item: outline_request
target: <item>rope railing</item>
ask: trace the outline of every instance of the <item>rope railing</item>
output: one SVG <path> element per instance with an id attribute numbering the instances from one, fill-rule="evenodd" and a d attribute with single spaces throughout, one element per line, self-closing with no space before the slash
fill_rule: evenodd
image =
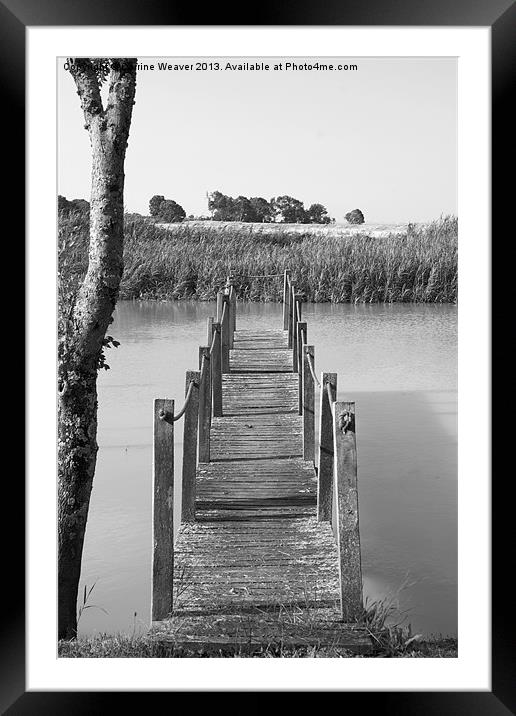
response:
<path id="1" fill-rule="evenodd" d="M 330 383 L 328 382 L 327 381 L 325 388 L 326 386 L 326 390 L 330 404 L 331 405 L 333 405 L 336 401 L 336 397 L 334 397 L 333 393 L 333 389 Z"/>
<path id="2" fill-rule="evenodd" d="M 200 376 L 201 380 L 204 378 L 206 370 L 209 364 L 207 360 L 205 355 L 202 355 L 201 363 L 200 368 Z"/>
<path id="3" fill-rule="evenodd" d="M 308 354 L 308 363 L 311 374 L 314 381 L 317 385 L 319 387 L 321 387 L 321 384 L 315 373 L 314 364 L 313 366 L 314 357 L 310 354 Z"/>
<path id="4" fill-rule="evenodd" d="M 179 412 L 173 416 L 173 421 L 175 422 L 179 420 L 185 413 L 191 398 L 193 392 L 193 388 L 195 384 L 195 381 L 190 381 L 184 404 Z"/>
<path id="5" fill-rule="evenodd" d="M 217 336 L 216 335 L 217 332 L 214 328 L 211 344 L 209 349 L 210 355 L 210 356 L 213 355 L 214 350 Z"/>

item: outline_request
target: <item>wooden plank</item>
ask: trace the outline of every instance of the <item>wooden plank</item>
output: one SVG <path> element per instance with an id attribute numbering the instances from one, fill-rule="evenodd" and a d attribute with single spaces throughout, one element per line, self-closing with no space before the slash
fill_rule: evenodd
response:
<path id="1" fill-rule="evenodd" d="M 198 431 L 200 371 L 186 371 L 185 397 L 188 393 L 191 383 L 192 389 L 184 415 L 182 483 L 182 520 L 186 522 L 195 521 L 195 499 L 197 456 L 197 441 Z"/>
<path id="2" fill-rule="evenodd" d="M 152 585 L 152 620 L 162 620 L 172 612 L 173 602 L 174 552 L 173 550 L 174 462 L 174 400 L 156 399 L 154 403 L 153 466 L 153 501 L 152 505 L 153 537 L 153 562 Z"/>
<path id="3" fill-rule="evenodd" d="M 335 477 L 334 482 L 335 500 L 337 509 L 336 536 L 339 549 L 339 567 L 341 594 L 341 614 L 343 619 L 354 620 L 361 618 L 363 607 L 361 562 L 358 507 L 356 442 L 355 429 L 355 402 L 335 402 L 333 428 L 335 451 Z"/>
<path id="4" fill-rule="evenodd" d="M 243 349 L 235 349 L 231 351 L 230 362 L 230 368 L 231 372 L 239 372 L 243 373 L 254 372 L 292 372 L 292 354 L 290 349 L 271 349 L 266 351 L 262 351 Z"/>
<path id="5" fill-rule="evenodd" d="M 337 373 L 321 373 L 319 442 L 318 451 L 318 518 L 322 521 L 331 519 L 333 474 L 334 464 L 333 429 L 333 414 L 327 393 L 326 384 L 330 383 L 335 399 L 337 392 Z"/>

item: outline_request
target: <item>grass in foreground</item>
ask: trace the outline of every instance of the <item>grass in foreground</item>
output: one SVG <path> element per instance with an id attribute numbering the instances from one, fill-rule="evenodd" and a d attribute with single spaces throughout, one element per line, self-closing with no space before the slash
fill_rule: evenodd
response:
<path id="1" fill-rule="evenodd" d="M 169 658 L 192 657 L 201 658 L 214 656 L 202 650 L 186 650 L 174 646 L 157 643 L 145 635 L 134 637 L 122 634 L 114 635 L 101 634 L 93 637 L 83 637 L 73 641 L 59 641 L 58 646 L 59 657 L 66 658 Z M 371 653 L 360 657 L 340 649 L 311 647 L 299 649 L 279 646 L 275 648 L 269 647 L 250 653 L 244 651 L 237 653 L 228 653 L 220 652 L 216 656 L 223 657 L 252 658 L 344 658 L 348 657 L 359 658 L 456 658 L 458 653 L 456 638 L 441 638 L 414 641 L 405 646 L 387 644 Z"/>
<path id="2" fill-rule="evenodd" d="M 458 654 L 457 638 L 434 636 L 425 639 L 421 634 L 413 635 L 411 627 L 395 622 L 401 614 L 399 601 L 400 593 L 410 585 L 407 577 L 396 591 L 370 603 L 366 600 L 361 625 L 365 626 L 371 638 L 373 650 L 370 654 L 358 655 L 335 646 L 309 646 L 300 648 L 278 644 L 255 648 L 251 651 L 243 647 L 236 651 L 235 647 L 225 650 L 207 650 L 197 647 L 188 647 L 172 641 L 160 642 L 146 634 L 121 634 L 113 635 L 101 634 L 58 643 L 58 655 L 65 658 L 171 658 L 190 657 L 203 658 L 207 657 L 268 658 L 456 658 Z M 284 605 L 279 620 L 289 624 L 291 620 L 309 622 L 314 616 L 309 606 L 300 614 L 299 607 L 295 608 Z"/>
<path id="3" fill-rule="evenodd" d="M 409 225 L 407 232 L 374 238 L 365 234 L 346 235 L 324 234 L 307 229 L 303 232 L 277 229 L 272 234 L 247 230 L 183 224 L 170 231 L 143 218 L 127 215 L 125 228 L 124 269 L 120 297 L 126 299 L 184 299 L 213 300 L 228 274 L 234 275 L 238 298 L 252 301 L 279 301 L 282 297 L 282 282 L 280 278 L 266 280 L 252 277 L 280 273 L 290 267 L 295 285 L 308 302 L 414 302 L 453 303 L 457 297 L 457 218 L 449 216 L 423 226 Z M 69 216 L 61 215 L 59 225 L 59 256 L 60 284 L 68 287 L 81 280 L 87 267 L 88 215 L 73 214 Z"/>

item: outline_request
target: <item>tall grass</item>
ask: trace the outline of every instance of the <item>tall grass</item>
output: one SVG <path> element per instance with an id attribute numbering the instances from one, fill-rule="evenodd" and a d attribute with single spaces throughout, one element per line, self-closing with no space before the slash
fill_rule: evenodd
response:
<path id="1" fill-rule="evenodd" d="M 124 258 L 125 266 L 120 298 L 177 299 L 213 300 L 228 274 L 234 275 L 238 298 L 254 301 L 279 301 L 282 296 L 282 278 L 263 279 L 251 277 L 267 274 L 279 274 L 289 267 L 296 287 L 311 302 L 361 303 L 388 302 L 455 302 L 457 297 L 457 218 L 448 216 L 423 226 L 409 225 L 407 232 L 376 238 L 363 234 L 337 236 L 312 233 L 291 233 L 287 230 L 261 234 L 250 230 L 192 226 L 186 223 L 172 232 L 143 218 L 126 218 Z M 60 264 L 77 279 L 86 271 L 87 263 L 88 216 L 79 214 L 60 217 Z"/>

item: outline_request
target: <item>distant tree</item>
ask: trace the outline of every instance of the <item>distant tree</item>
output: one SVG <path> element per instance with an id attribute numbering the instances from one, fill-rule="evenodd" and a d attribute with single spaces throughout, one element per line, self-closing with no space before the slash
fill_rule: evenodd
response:
<path id="1" fill-rule="evenodd" d="M 345 215 L 345 219 L 351 224 L 363 224 L 365 220 L 362 211 L 358 209 L 354 209 Z"/>
<path id="2" fill-rule="evenodd" d="M 165 200 L 161 203 L 159 212 L 156 218 L 158 221 L 166 223 L 175 223 L 183 221 L 186 217 L 186 213 L 183 207 L 173 200 Z"/>
<path id="3" fill-rule="evenodd" d="M 165 201 L 165 197 L 162 195 L 154 195 L 149 202 L 149 210 L 150 216 L 156 217 L 159 214 L 162 203 Z"/>
<path id="4" fill-rule="evenodd" d="M 265 199 L 261 197 L 251 197 L 249 200 L 253 209 L 255 218 L 252 220 L 259 222 L 269 222 L 273 221 L 274 214 L 273 209 L 270 203 Z"/>
<path id="5" fill-rule="evenodd" d="M 275 217 L 282 223 L 306 223 L 306 215 L 303 203 L 296 199 L 287 195 L 283 195 L 276 198 L 271 199 L 271 205 L 272 205 Z"/>
<path id="6" fill-rule="evenodd" d="M 238 196 L 234 202 L 232 216 L 233 214 L 233 220 L 244 222 L 254 222 L 258 220 L 257 216 L 252 204 L 248 198 L 244 196 Z"/>
<path id="7" fill-rule="evenodd" d="M 58 198 L 58 211 L 64 211 L 70 213 L 75 211 L 80 213 L 89 212 L 90 208 L 89 202 L 83 199 L 79 199 L 67 200 L 65 196 L 59 195 Z"/>
<path id="8" fill-rule="evenodd" d="M 70 209 L 70 202 L 64 196 L 60 195 L 58 195 L 58 211 L 69 211 Z"/>
<path id="9" fill-rule="evenodd" d="M 306 213 L 309 223 L 322 224 L 326 224 L 330 223 L 331 219 L 328 215 L 327 210 L 323 205 L 319 203 L 315 203 L 310 206 Z"/>
<path id="10" fill-rule="evenodd" d="M 236 211 L 235 206 L 235 200 L 231 197 L 223 194 L 219 191 L 215 191 L 209 195 L 208 202 L 208 208 L 211 213 L 212 211 L 212 219 L 219 221 L 230 221 L 235 220 L 235 215 Z"/>
<path id="11" fill-rule="evenodd" d="M 90 204 L 87 200 L 81 199 L 75 199 L 71 201 L 73 211 L 78 211 L 82 213 L 90 211 Z"/>

